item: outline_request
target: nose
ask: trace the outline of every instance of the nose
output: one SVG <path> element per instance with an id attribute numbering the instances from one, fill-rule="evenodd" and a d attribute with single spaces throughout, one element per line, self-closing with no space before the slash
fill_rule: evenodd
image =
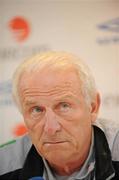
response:
<path id="1" fill-rule="evenodd" d="M 49 135 L 55 135 L 55 133 L 61 130 L 61 126 L 59 122 L 58 121 L 58 116 L 54 113 L 56 112 L 54 112 L 50 109 L 51 110 L 47 110 L 45 116 L 45 122 L 44 129 L 45 133 L 47 133 Z"/>

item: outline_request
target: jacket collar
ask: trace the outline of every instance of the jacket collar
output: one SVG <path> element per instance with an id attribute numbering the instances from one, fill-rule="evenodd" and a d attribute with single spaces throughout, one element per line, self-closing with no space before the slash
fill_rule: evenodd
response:
<path id="1" fill-rule="evenodd" d="M 33 144 L 28 154 L 24 164 L 23 169 L 22 168 L 21 174 L 19 178 L 19 180 L 27 180 L 32 177 L 39 176 L 41 176 L 42 178 L 43 174 L 43 168 L 44 170 L 43 166 L 44 167 L 42 158 L 37 152 L 34 146 Z"/>
<path id="2" fill-rule="evenodd" d="M 96 173 L 95 171 L 96 180 L 104 180 L 109 177 L 110 177 L 114 174 L 114 170 L 112 165 L 111 154 L 107 141 L 107 140 L 104 133 L 101 129 L 96 126 L 94 126 L 94 137 L 95 155 L 95 160 L 96 162 L 95 167 Z M 43 172 L 44 166 L 42 158 L 37 152 L 33 144 L 28 154 L 25 162 L 19 179 L 25 180 L 35 176 L 43 176 Z"/>
<path id="3" fill-rule="evenodd" d="M 111 154 L 108 143 L 106 137 L 104 133 L 101 129 L 96 126 L 94 126 L 94 136 L 95 156 L 96 166 L 95 164 L 96 171 L 95 176 L 96 174 L 96 180 L 104 180 L 108 178 L 113 176 L 114 174 L 114 169 L 112 163 Z"/>

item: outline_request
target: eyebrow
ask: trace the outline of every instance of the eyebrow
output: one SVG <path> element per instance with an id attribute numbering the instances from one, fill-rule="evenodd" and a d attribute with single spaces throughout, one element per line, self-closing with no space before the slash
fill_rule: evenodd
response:
<path id="1" fill-rule="evenodd" d="M 31 105 L 35 105 L 36 103 L 35 102 L 31 100 L 28 100 L 23 104 L 27 106 Z"/>
<path id="2" fill-rule="evenodd" d="M 72 95 L 65 95 L 67 96 L 63 96 L 61 97 L 56 99 L 56 101 L 61 101 L 59 100 L 63 101 L 64 99 L 64 101 L 68 99 L 71 100 L 69 99 L 73 100 L 72 99 L 78 102 L 79 104 L 80 100 L 79 99 Z"/>

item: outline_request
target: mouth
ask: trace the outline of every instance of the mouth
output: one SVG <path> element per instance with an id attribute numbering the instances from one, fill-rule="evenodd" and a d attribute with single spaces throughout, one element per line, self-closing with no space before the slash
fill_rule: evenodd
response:
<path id="1" fill-rule="evenodd" d="M 43 143 L 45 145 L 54 145 L 66 143 L 66 141 L 48 141 Z"/>

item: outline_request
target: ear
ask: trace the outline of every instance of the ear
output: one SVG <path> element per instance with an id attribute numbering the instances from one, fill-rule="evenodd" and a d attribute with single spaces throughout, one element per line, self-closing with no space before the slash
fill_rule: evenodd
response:
<path id="1" fill-rule="evenodd" d="M 97 117 L 99 110 L 101 98 L 100 100 L 100 94 L 98 93 L 97 92 L 94 102 L 91 103 L 91 115 L 92 117 L 91 120 L 93 124 L 97 118 Z"/>

